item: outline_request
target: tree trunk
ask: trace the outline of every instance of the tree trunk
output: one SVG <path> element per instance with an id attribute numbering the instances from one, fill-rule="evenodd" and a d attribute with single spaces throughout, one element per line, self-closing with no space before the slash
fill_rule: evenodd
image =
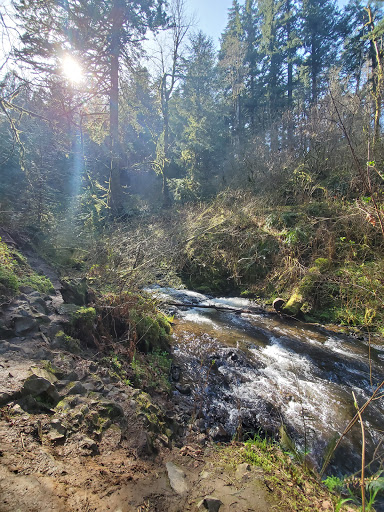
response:
<path id="1" fill-rule="evenodd" d="M 371 7 L 367 7 L 366 10 L 367 11 L 369 20 L 368 25 L 371 31 L 372 36 L 371 39 L 371 55 L 372 63 L 373 85 L 374 107 L 374 137 L 373 141 L 374 145 L 380 139 L 380 124 L 382 108 L 382 103 L 383 81 L 384 81 L 382 57 L 376 36 L 374 34 L 374 21 L 371 9 Z"/>
<path id="2" fill-rule="evenodd" d="M 109 96 L 110 118 L 110 151 L 111 157 L 110 161 L 109 196 L 109 205 L 114 216 L 119 214 L 122 208 L 121 173 L 121 164 L 119 138 L 119 119 L 118 110 L 119 88 L 119 73 L 120 39 L 121 27 L 123 16 L 122 9 L 120 0 L 115 0 L 113 4 L 111 13 L 112 19 L 112 28 L 110 54 L 110 91 Z"/>

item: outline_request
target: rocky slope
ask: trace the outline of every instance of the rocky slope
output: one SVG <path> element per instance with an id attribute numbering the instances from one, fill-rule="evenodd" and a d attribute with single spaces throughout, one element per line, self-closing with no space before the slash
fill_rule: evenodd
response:
<path id="1" fill-rule="evenodd" d="M 97 351 L 67 344 L 61 333 L 69 319 L 68 312 L 77 307 L 64 303 L 59 290 L 59 281 L 50 273 L 56 289 L 55 295 L 45 295 L 27 287 L 21 289 L 22 293 L 0 308 L 0 512 L 92 511 L 97 512 L 191 511 L 195 510 L 226 511 L 241 511 L 296 510 L 282 500 L 282 491 L 278 492 L 261 467 L 249 466 L 237 453 L 238 448 L 225 456 L 200 432 L 187 428 L 184 410 L 180 412 L 169 394 L 156 392 L 151 396 L 140 389 L 136 389 L 113 373 Z M 325 490 L 315 491 L 302 486 L 298 492 L 310 495 L 313 510 L 333 510 L 332 500 Z M 36 258 L 33 265 L 46 265 Z"/>

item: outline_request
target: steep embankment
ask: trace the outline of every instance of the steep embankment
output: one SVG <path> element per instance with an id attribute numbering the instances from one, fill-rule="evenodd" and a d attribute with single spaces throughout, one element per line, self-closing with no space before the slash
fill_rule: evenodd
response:
<path id="1" fill-rule="evenodd" d="M 270 306 L 275 298 L 282 297 L 286 303 L 290 300 L 287 314 L 299 314 L 308 321 L 342 324 L 347 332 L 362 329 L 382 334 L 384 330 L 384 311 L 382 297 L 384 293 L 383 271 L 384 249 L 382 234 L 372 215 L 357 202 L 344 202 L 333 199 L 307 202 L 299 205 L 281 206 L 268 204 L 265 199 L 234 192 L 220 195 L 211 202 L 182 206 L 163 215 L 149 216 L 130 221 L 129 225 L 116 224 L 105 240 L 104 258 L 89 259 L 90 277 L 101 282 L 106 279 L 120 284 L 129 283 L 141 284 L 154 283 L 180 285 L 202 292 L 217 295 L 236 293 L 255 298 L 260 303 Z"/>

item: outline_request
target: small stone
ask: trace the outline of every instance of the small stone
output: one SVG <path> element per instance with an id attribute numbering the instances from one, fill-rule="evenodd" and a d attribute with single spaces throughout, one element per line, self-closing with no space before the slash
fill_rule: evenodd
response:
<path id="1" fill-rule="evenodd" d="M 191 390 L 190 386 L 186 385 L 184 385 L 177 383 L 175 386 L 175 387 L 181 394 L 185 395 L 189 395 L 191 394 Z"/>
<path id="2" fill-rule="evenodd" d="M 216 425 L 210 429 L 209 434 L 212 439 L 216 441 L 224 440 L 228 438 L 228 434 L 227 432 L 222 425 Z"/>
<path id="3" fill-rule="evenodd" d="M 98 451 L 98 446 L 96 442 L 90 438 L 86 437 L 84 437 L 80 440 L 79 444 L 82 449 L 85 449 L 90 451 L 94 454 L 96 454 Z"/>
<path id="4" fill-rule="evenodd" d="M 183 470 L 171 462 L 167 462 L 166 466 L 171 487 L 178 494 L 185 494 L 188 490 L 188 485 L 186 480 L 186 476 Z"/>
<path id="5" fill-rule="evenodd" d="M 12 414 L 17 415 L 21 415 L 25 413 L 24 411 L 19 404 L 16 404 L 11 408 Z"/>
<path id="6" fill-rule="evenodd" d="M 204 507 L 210 512 L 218 512 L 222 504 L 221 500 L 213 496 L 206 496 L 208 497 L 204 498 L 203 503 Z"/>
<path id="7" fill-rule="evenodd" d="M 65 435 L 67 430 L 65 426 L 64 427 L 59 419 L 55 419 L 51 421 L 51 427 L 57 431 L 59 433 Z"/>
<path id="8" fill-rule="evenodd" d="M 47 434 L 48 439 L 52 442 L 56 444 L 58 444 L 65 441 L 65 435 L 63 434 L 61 434 L 54 429 Z"/>
<path id="9" fill-rule="evenodd" d="M 211 475 L 211 473 L 207 471 L 206 472 L 205 470 L 200 473 L 200 478 L 202 479 L 206 479 L 210 477 Z"/>
<path id="10" fill-rule="evenodd" d="M 170 443 L 168 437 L 164 434 L 160 434 L 157 436 L 158 438 L 164 446 L 169 447 Z"/>

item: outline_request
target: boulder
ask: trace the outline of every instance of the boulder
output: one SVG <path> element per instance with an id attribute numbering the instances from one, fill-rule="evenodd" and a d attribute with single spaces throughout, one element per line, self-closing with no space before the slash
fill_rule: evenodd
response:
<path id="1" fill-rule="evenodd" d="M 83 384 L 79 381 L 75 382 L 71 382 L 66 386 L 61 394 L 65 396 L 70 395 L 85 395 L 87 392 L 87 390 Z"/>
<path id="2" fill-rule="evenodd" d="M 37 397 L 39 396 L 51 402 L 56 403 L 61 399 L 54 385 L 57 379 L 53 374 L 43 369 L 37 368 L 31 368 L 32 375 L 25 380 L 23 385 L 22 392 L 23 395 L 29 395 L 33 397 Z"/>
<path id="3" fill-rule="evenodd" d="M 26 314 L 20 314 L 13 317 L 13 324 L 15 333 L 17 336 L 21 336 L 34 330 L 37 330 L 38 324 L 36 318 L 31 314 L 30 314 L 25 310 L 21 311 Z"/>
<path id="4" fill-rule="evenodd" d="M 40 296 L 32 296 L 29 300 L 30 307 L 37 312 L 43 315 L 46 315 L 50 313 L 49 309 L 44 299 Z"/>
<path id="5" fill-rule="evenodd" d="M 61 280 L 61 287 L 60 291 L 62 295 L 65 302 L 68 303 L 76 304 L 81 306 L 86 304 L 88 300 L 88 290 L 86 279 L 82 278 L 83 279 L 65 279 Z"/>

